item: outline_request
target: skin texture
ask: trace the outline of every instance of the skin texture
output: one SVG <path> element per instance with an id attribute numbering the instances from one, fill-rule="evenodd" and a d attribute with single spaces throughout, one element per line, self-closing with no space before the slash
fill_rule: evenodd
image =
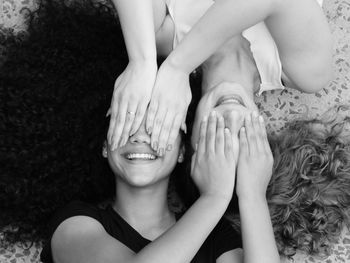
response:
<path id="1" fill-rule="evenodd" d="M 145 237 L 153 241 L 139 252 L 135 253 L 107 234 L 101 224 L 94 219 L 84 216 L 71 217 L 62 222 L 53 235 L 51 243 L 55 262 L 178 262 L 189 262 L 193 257 L 223 215 L 232 196 L 235 180 L 232 176 L 235 172 L 235 164 L 233 160 L 233 149 L 229 129 L 224 130 L 224 119 L 212 114 L 208 121 L 203 123 L 201 133 L 202 134 L 198 151 L 193 159 L 192 177 L 201 194 L 199 198 L 176 223 L 174 215 L 167 206 L 167 192 L 169 176 L 180 155 L 183 151 L 180 147 L 181 137 L 177 135 L 175 148 L 164 156 L 159 156 L 154 160 L 128 159 L 128 153 L 155 153 L 150 146 L 151 136 L 145 131 L 145 119 L 143 120 L 141 128 L 130 138 L 125 146 L 113 151 L 108 147 L 107 154 L 110 165 L 116 176 L 116 196 L 113 208 L 135 229 Z M 224 254 L 224 258 L 217 262 L 231 262 L 224 259 L 236 259 L 240 257 L 241 249 L 235 249 Z M 178 253 L 179 249 L 183 253 Z"/>
<path id="2" fill-rule="evenodd" d="M 318 91 L 329 82 L 332 74 L 331 64 L 332 58 L 332 38 L 322 10 L 314 0 L 262 0 L 239 1 L 233 0 L 220 0 L 215 2 L 195 25 L 174 50 L 173 49 L 158 70 L 157 77 L 153 78 L 154 74 L 149 74 L 151 81 L 147 82 L 147 96 L 139 97 L 131 108 L 123 107 L 117 120 L 119 125 L 116 131 L 111 130 L 110 134 L 114 148 L 118 143 L 120 134 L 126 118 L 126 112 L 140 111 L 135 105 L 142 105 L 141 115 L 135 114 L 140 121 L 145 105 L 149 104 L 149 112 L 146 125 L 147 131 L 152 134 L 152 147 L 163 155 L 166 149 L 170 150 L 177 130 L 181 127 L 185 131 L 184 122 L 188 106 L 191 100 L 191 94 L 188 77 L 190 73 L 198 67 L 226 42 L 232 37 L 238 35 L 244 30 L 259 22 L 264 21 L 276 42 L 280 55 L 287 85 L 305 92 L 312 93 Z M 150 21 L 153 16 L 149 14 L 140 16 L 148 18 L 135 21 L 128 17 L 128 23 L 123 24 L 125 33 L 136 24 L 149 25 L 143 33 L 147 34 L 146 41 L 155 36 L 154 28 L 148 23 L 142 24 L 144 20 Z M 133 49 L 134 45 L 142 46 L 142 41 L 136 41 L 136 36 L 133 42 L 127 40 L 128 50 Z M 157 2 L 153 6 L 153 13 L 164 9 L 164 4 Z M 125 91 L 117 94 L 113 104 L 117 103 L 129 92 Z M 135 6 L 131 4 L 124 6 L 125 15 L 130 14 Z M 155 21 L 160 21 L 159 17 L 164 17 L 165 26 L 168 22 L 163 10 L 156 17 Z M 132 121 L 133 117 L 129 117 L 124 132 L 125 138 Z M 150 94 L 150 84 L 154 80 L 151 98 Z M 150 2 L 145 10 L 150 10 Z M 161 37 L 163 43 L 169 43 Z M 126 142 L 123 138 L 121 145 Z M 115 110 L 112 117 L 116 117 Z M 162 32 L 162 28 L 157 32 Z"/>

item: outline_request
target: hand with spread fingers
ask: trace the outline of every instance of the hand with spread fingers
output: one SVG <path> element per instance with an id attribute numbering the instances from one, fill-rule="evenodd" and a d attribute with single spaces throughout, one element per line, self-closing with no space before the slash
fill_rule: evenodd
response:
<path id="1" fill-rule="evenodd" d="M 273 160 L 273 156 L 268 141 L 263 117 L 258 115 L 258 113 L 254 111 L 251 115 L 247 115 L 245 119 L 245 126 L 241 128 L 239 136 L 240 146 L 239 145 L 240 150 L 238 162 L 237 175 L 237 186 L 236 191 L 239 198 L 250 198 L 254 196 L 265 199 L 266 197 L 266 191 L 272 174 Z"/>
<path id="2" fill-rule="evenodd" d="M 166 150 L 170 151 L 180 128 L 186 132 L 186 128 L 185 121 L 188 107 L 191 101 L 192 96 L 189 84 L 189 74 L 186 72 L 176 68 L 172 67 L 168 63 L 163 63 L 160 67 L 158 71 L 147 116 L 146 125 L 147 132 L 151 135 L 151 145 L 153 149 L 157 151 L 158 155 L 163 156 Z"/>
<path id="3" fill-rule="evenodd" d="M 234 152 L 231 131 L 227 128 L 225 128 L 223 117 L 215 112 L 211 112 L 209 119 L 204 118 L 201 124 L 200 131 L 200 135 L 196 151 L 192 158 L 191 175 L 201 194 L 202 195 L 208 195 L 223 198 L 229 202 L 232 197 L 235 181 L 235 176 L 236 162 L 234 158 Z"/>
<path id="4" fill-rule="evenodd" d="M 107 138 L 112 150 L 114 150 L 118 147 L 125 145 L 129 136 L 135 133 L 138 129 L 144 117 L 148 104 L 150 100 L 157 72 L 157 66 L 156 61 L 130 61 L 123 73 L 118 77 L 115 83 L 111 106 L 108 113 L 111 115 L 109 128 Z"/>

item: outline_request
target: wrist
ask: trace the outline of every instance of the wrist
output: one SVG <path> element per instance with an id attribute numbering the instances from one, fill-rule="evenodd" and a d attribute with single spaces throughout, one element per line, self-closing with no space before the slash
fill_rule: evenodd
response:
<path id="1" fill-rule="evenodd" d="M 129 58 L 129 64 L 146 66 L 153 66 L 157 67 L 157 58 L 155 57 L 149 56 L 151 57 L 141 57 Z"/>
<path id="2" fill-rule="evenodd" d="M 181 58 L 179 58 L 175 53 L 174 55 L 174 50 L 165 60 L 162 64 L 162 66 L 172 68 L 173 70 L 182 72 L 185 74 L 189 75 L 194 69 L 193 67 L 193 69 L 188 65 L 184 62 L 185 60 Z"/>
<path id="3" fill-rule="evenodd" d="M 239 194 L 238 197 L 239 205 L 241 208 L 241 204 L 243 206 L 259 206 L 262 204 L 267 204 L 267 202 L 266 195 L 261 193 L 255 192 L 251 192 L 253 193 L 249 193 Z"/>
<path id="4" fill-rule="evenodd" d="M 156 60 L 148 59 L 139 59 L 135 60 L 129 60 L 128 67 L 129 67 L 140 74 L 146 74 L 150 77 L 154 77 L 155 78 L 157 73 L 158 67 L 157 62 Z"/>

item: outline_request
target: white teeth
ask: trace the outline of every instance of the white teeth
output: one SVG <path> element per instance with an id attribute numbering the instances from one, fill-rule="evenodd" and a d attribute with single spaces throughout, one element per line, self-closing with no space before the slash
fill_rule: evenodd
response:
<path id="1" fill-rule="evenodd" d="M 223 104 L 232 103 L 241 104 L 239 100 L 235 98 L 229 98 L 224 100 L 219 104 Z"/>
<path id="2" fill-rule="evenodd" d="M 126 155 L 127 159 L 131 160 L 136 159 L 153 160 L 157 159 L 156 158 L 156 156 L 152 154 L 146 153 L 131 153 Z"/>

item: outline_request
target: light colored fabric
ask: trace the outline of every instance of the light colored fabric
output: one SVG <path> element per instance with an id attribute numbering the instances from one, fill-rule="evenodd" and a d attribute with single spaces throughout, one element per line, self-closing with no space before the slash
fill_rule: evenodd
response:
<path id="1" fill-rule="evenodd" d="M 259 91 L 257 95 L 261 95 L 264 91 L 280 89 L 284 89 L 284 87 L 281 80 L 283 75 L 281 62 L 276 44 L 264 22 L 261 22 L 253 26 L 242 32 L 242 34 L 250 43 L 250 47 L 260 76 L 261 82 Z M 191 29 L 196 22 L 203 16 L 206 11 L 214 2 L 213 0 L 166 0 L 166 4 L 168 9 L 169 14 L 174 23 L 175 31 L 173 42 L 173 47 L 174 49 L 183 38 Z M 316 0 L 322 7 L 323 0 Z"/>

